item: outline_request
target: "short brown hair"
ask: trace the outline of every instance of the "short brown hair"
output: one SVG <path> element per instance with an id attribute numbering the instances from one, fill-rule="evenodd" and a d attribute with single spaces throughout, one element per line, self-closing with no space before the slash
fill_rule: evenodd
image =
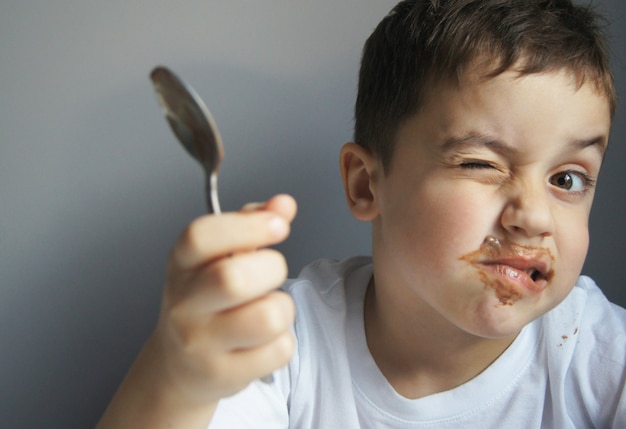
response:
<path id="1" fill-rule="evenodd" d="M 614 83 L 611 73 L 602 17 L 590 6 L 575 5 L 569 0 L 405 0 L 398 3 L 380 23 L 366 42 L 362 57 L 355 113 L 355 141 L 379 157 L 386 172 L 390 164 L 396 131 L 403 121 L 420 110 L 428 87 L 445 78 L 458 79 L 466 68 L 479 58 L 489 58 L 489 65 L 484 77 L 493 77 L 514 67 L 521 75 L 569 68 L 576 76 L 580 86 L 588 79 L 595 83 L 601 93 L 607 96 L 613 114 L 616 105 Z"/>

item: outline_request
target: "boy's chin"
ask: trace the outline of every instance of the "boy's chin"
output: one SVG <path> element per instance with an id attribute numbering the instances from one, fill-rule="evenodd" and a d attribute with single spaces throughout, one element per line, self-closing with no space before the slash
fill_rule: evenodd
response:
<path id="1" fill-rule="evenodd" d="M 530 314 L 522 309 L 523 305 L 515 306 L 514 305 L 508 306 L 500 305 L 498 300 L 494 299 L 492 303 L 485 304 L 485 308 L 481 309 L 461 328 L 472 335 L 482 338 L 496 340 L 511 339 L 517 336 L 523 328 L 537 318 L 537 315 Z"/>

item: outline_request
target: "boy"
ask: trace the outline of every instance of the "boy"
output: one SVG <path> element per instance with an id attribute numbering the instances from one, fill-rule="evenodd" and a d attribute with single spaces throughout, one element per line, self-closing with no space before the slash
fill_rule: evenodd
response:
<path id="1" fill-rule="evenodd" d="M 285 262 L 277 252 L 262 248 L 285 239 L 296 209 L 292 198 L 279 195 L 266 203 L 218 217 L 204 217 L 193 222 L 172 250 L 160 321 L 100 423 L 100 427 L 203 428 L 265 427 L 296 428 L 519 428 L 626 427 L 626 311 L 609 303 L 590 279 L 579 276 L 588 246 L 587 223 L 597 178 L 608 141 L 615 96 L 607 55 L 594 12 L 565 0 L 406 0 L 397 5 L 370 36 L 364 49 L 356 108 L 355 142 L 343 146 L 340 165 L 348 204 L 355 218 L 372 223 L 373 258 L 315 262 L 277 292 L 286 275 Z M 253 381 L 273 371 L 274 383 Z"/>

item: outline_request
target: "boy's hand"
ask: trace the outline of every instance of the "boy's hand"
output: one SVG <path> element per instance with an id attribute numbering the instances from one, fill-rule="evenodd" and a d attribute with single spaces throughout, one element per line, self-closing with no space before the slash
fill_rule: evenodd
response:
<path id="1" fill-rule="evenodd" d="M 291 331 L 295 313 L 293 302 L 287 294 L 275 290 L 287 277 L 287 265 L 281 253 L 266 247 L 283 241 L 289 235 L 289 226 L 296 213 L 296 202 L 289 196 L 279 195 L 264 203 L 248 205 L 240 212 L 205 216 L 193 221 L 179 238 L 170 255 L 162 306 L 158 324 L 103 418 L 102 427 L 125 427 L 122 422 L 134 422 L 137 427 L 146 427 L 157 422 L 181 427 L 188 422 L 195 421 L 200 428 L 212 414 L 214 407 L 221 398 L 232 395 L 254 380 L 267 375 L 288 363 L 294 349 L 294 341 Z M 145 420 L 146 426 L 136 424 Z"/>
<path id="2" fill-rule="evenodd" d="M 294 318 L 294 307 L 291 298 L 284 293 L 274 290 L 284 282 L 287 275 L 287 265 L 281 253 L 265 247 L 285 240 L 289 232 L 289 224 L 295 215 L 295 202 L 288 196 L 278 196 L 262 205 L 247 205 L 242 212 L 203 217 L 191 223 L 179 239 L 170 256 L 167 279 L 161 315 L 154 339 L 161 347 L 168 375 L 184 394 L 199 400 L 216 400 L 233 394 L 257 378 L 264 376 L 288 363 L 292 353 L 294 343 L 290 329 Z"/>

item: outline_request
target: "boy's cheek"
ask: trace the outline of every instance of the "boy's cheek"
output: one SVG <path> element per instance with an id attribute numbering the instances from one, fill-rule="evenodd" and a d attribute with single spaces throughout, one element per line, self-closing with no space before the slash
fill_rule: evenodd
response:
<path id="1" fill-rule="evenodd" d="M 556 272 L 557 276 L 561 276 L 568 282 L 573 284 L 581 272 L 586 258 L 589 241 L 589 235 L 586 228 L 577 234 L 571 232 L 568 234 L 563 234 L 563 240 L 557 240 L 557 247 L 559 251 L 555 267 L 561 272 Z"/>

